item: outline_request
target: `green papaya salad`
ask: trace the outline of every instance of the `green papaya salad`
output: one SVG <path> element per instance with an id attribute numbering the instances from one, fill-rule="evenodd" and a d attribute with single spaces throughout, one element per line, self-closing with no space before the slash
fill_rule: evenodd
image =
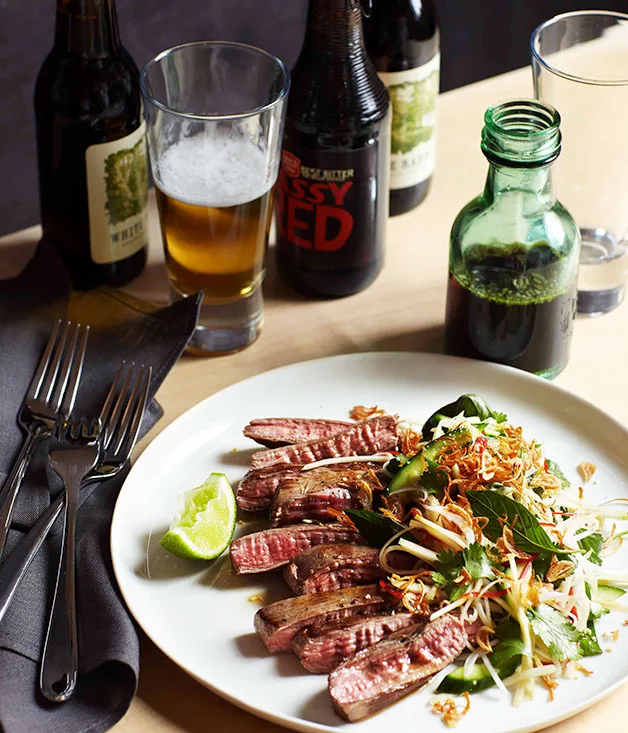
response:
<path id="1" fill-rule="evenodd" d="M 628 611 L 622 597 L 628 584 L 628 574 L 605 571 L 603 561 L 620 548 L 623 534 L 616 523 L 628 520 L 627 499 L 597 505 L 584 499 L 582 489 L 575 490 L 555 463 L 545 456 L 542 445 L 476 395 L 464 395 L 434 413 L 423 426 L 400 421 L 401 453 L 389 457 L 383 466 L 388 479 L 381 507 L 377 511 L 349 510 L 345 514 L 369 544 L 380 547 L 380 564 L 389 574 L 383 583 L 407 609 L 434 619 L 451 612 L 457 613 L 468 631 L 467 649 L 456 668 L 442 671 L 432 683 L 437 693 L 469 694 L 497 686 L 517 704 L 532 696 L 538 682 L 548 687 L 550 697 L 561 679 L 589 673 L 583 659 L 603 653 L 595 628 L 599 618 L 613 610 Z M 401 571 L 394 557 L 398 552 L 411 557 L 410 569 Z M 583 482 L 590 478 L 596 467 L 584 463 L 579 466 Z"/>

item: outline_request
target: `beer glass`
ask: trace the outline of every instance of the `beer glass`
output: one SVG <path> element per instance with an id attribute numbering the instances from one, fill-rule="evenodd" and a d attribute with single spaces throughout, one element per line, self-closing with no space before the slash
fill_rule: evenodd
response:
<path id="1" fill-rule="evenodd" d="M 616 307 L 623 297 L 628 245 L 628 153 L 626 117 L 628 113 L 628 15 L 606 11 L 578 11 L 555 16 L 538 27 L 530 38 L 535 97 L 554 106 L 562 116 L 563 150 L 554 167 L 554 184 L 557 197 L 573 215 L 581 231 L 582 241 L 578 290 L 578 311 L 593 316 Z"/>
<path id="2" fill-rule="evenodd" d="M 262 279 L 272 212 L 272 188 L 277 178 L 289 77 L 282 61 L 259 49 L 237 43 L 201 42 L 182 45 L 164 51 L 142 69 L 140 80 L 146 118 L 151 166 L 155 184 L 167 267 L 172 297 L 178 298 L 204 291 L 198 326 L 189 346 L 193 353 L 205 354 L 234 352 L 254 342 L 263 325 Z"/>

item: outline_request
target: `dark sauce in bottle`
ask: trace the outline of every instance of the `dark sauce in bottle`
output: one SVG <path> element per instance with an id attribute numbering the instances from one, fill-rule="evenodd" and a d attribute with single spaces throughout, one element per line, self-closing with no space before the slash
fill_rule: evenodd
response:
<path id="1" fill-rule="evenodd" d="M 510 365 L 550 378 L 559 373 L 567 362 L 575 315 L 575 284 L 561 289 L 561 257 L 544 241 L 529 247 L 516 243 L 496 246 L 494 252 L 487 246 L 469 247 L 464 253 L 465 269 L 457 273 L 450 273 L 447 299 L 445 348 L 448 353 Z"/>

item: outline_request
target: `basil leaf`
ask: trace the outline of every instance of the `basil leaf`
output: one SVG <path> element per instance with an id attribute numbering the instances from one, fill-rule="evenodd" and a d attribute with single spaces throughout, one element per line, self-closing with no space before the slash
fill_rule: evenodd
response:
<path id="1" fill-rule="evenodd" d="M 539 556 L 533 561 L 532 565 L 534 572 L 539 579 L 544 580 L 551 565 L 553 556 L 550 554 L 539 554 Z"/>
<path id="2" fill-rule="evenodd" d="M 503 422 L 508 418 L 504 413 L 492 411 L 486 401 L 478 395 L 472 394 L 463 394 L 457 400 L 442 407 L 431 415 L 423 426 L 422 433 L 423 440 L 431 440 L 432 436 L 432 431 L 437 425 L 443 417 L 454 417 L 462 412 L 467 417 L 477 417 L 483 421 L 490 417 L 494 419 L 498 422 Z"/>
<path id="3" fill-rule="evenodd" d="M 489 520 L 483 531 L 488 538 L 495 541 L 502 535 L 503 525 L 509 526 L 512 531 L 515 544 L 525 552 L 537 554 L 553 554 L 559 556 L 569 555 L 569 551 L 561 548 L 553 543 L 534 515 L 522 504 L 495 491 L 489 490 L 467 490 L 466 497 L 470 501 L 475 517 L 484 517 Z"/>
<path id="4" fill-rule="evenodd" d="M 602 560 L 600 553 L 605 540 L 601 533 L 595 533 L 578 541 L 578 545 L 585 553 L 590 551 L 590 554 L 588 558 L 591 562 L 600 566 L 602 565 Z"/>
<path id="5" fill-rule="evenodd" d="M 381 547 L 393 536 L 406 527 L 397 521 L 378 513 L 369 510 L 355 509 L 347 509 L 345 512 L 354 523 L 359 533 L 368 545 L 376 547 Z"/>
<path id="6" fill-rule="evenodd" d="M 542 603 L 536 608 L 530 609 L 527 613 L 533 631 L 545 644 L 551 656 L 558 661 L 577 660 L 583 655 L 581 644 L 584 634 L 576 629 L 570 621 L 557 610 L 547 604 Z"/>
<path id="7" fill-rule="evenodd" d="M 526 647 L 523 641 L 519 638 L 509 638 L 497 644 L 490 658 L 491 661 L 498 671 L 505 667 L 506 665 L 513 657 L 517 659 L 517 667 L 521 656 L 527 653 Z"/>
<path id="8" fill-rule="evenodd" d="M 560 480 L 562 488 L 569 488 L 571 484 L 557 464 L 549 459 L 545 459 L 545 465 L 547 470 Z"/>

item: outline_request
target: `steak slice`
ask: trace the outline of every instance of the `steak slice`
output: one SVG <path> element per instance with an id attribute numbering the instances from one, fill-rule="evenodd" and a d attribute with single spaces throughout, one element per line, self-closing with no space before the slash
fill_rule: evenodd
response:
<path id="1" fill-rule="evenodd" d="M 291 418 L 263 418 L 253 420 L 247 424 L 243 430 L 243 434 L 257 442 L 268 447 L 275 447 L 288 444 L 300 443 L 328 438 L 350 427 L 355 423 L 325 419 Z"/>
<path id="2" fill-rule="evenodd" d="M 325 466 L 306 471 L 302 471 L 297 475 L 286 478 L 280 482 L 276 491 L 271 512 L 271 526 L 278 526 L 295 523 L 307 519 L 322 521 L 333 521 L 333 517 L 328 511 L 328 507 L 341 511 L 350 508 L 361 508 L 370 509 L 372 505 L 372 492 L 383 488 L 374 470 L 359 470 L 335 467 L 331 469 Z"/>
<path id="3" fill-rule="evenodd" d="M 274 569 L 287 563 L 303 550 L 314 545 L 324 544 L 360 542 L 360 536 L 357 532 L 340 524 L 325 525 L 311 524 L 300 524 L 256 532 L 233 540 L 230 546 L 230 554 L 233 567 L 237 574 L 257 573 Z"/>
<path id="4" fill-rule="evenodd" d="M 270 507 L 278 485 L 283 479 L 298 476 L 301 472 L 301 465 L 293 465 L 279 464 L 268 467 L 250 470 L 241 480 L 236 491 L 236 500 L 239 509 L 249 511 L 262 511 Z"/>
<path id="5" fill-rule="evenodd" d="M 337 623 L 315 623 L 303 629 L 296 634 L 292 643 L 292 649 L 306 670 L 315 673 L 327 673 L 343 661 L 393 633 L 406 628 L 415 626 L 419 620 L 417 616 L 409 613 L 362 615 L 352 618 L 345 619 Z"/>
<path id="6" fill-rule="evenodd" d="M 284 569 L 284 578 L 295 594 L 308 594 L 372 583 L 387 575 L 378 564 L 379 549 L 357 544 L 334 544 L 311 547 L 298 554 Z"/>
<path id="7" fill-rule="evenodd" d="M 323 469 L 314 469 L 308 472 L 301 472 L 302 464 L 288 464 L 284 463 L 250 470 L 239 483 L 236 492 L 237 505 L 240 509 L 250 511 L 261 511 L 271 507 L 277 487 L 283 479 L 293 478 Z M 324 467 L 326 471 L 343 472 L 350 470 L 365 470 L 369 468 L 377 469 L 382 467 L 377 464 L 357 460 L 348 464 L 338 464 Z"/>
<path id="8" fill-rule="evenodd" d="M 358 653 L 335 668 L 329 675 L 329 691 L 335 708 L 340 716 L 352 722 L 361 720 L 376 712 L 421 686 L 430 677 L 456 659 L 465 646 L 467 636 L 459 619 L 452 615 L 447 614 L 425 625 L 419 621 L 415 627 L 409 627 L 393 634 Z"/>
<path id="9" fill-rule="evenodd" d="M 257 452 L 252 455 L 252 467 L 256 468 L 282 463 L 298 463 L 305 464 L 331 457 L 368 455 L 381 451 L 393 449 L 397 446 L 396 419 L 391 416 L 377 416 L 365 421 L 359 422 L 329 438 L 320 439 Z"/>
<path id="10" fill-rule="evenodd" d="M 256 613 L 254 623 L 255 629 L 270 652 L 289 651 L 294 637 L 299 630 L 315 622 L 333 622 L 362 613 L 375 612 L 394 607 L 398 602 L 393 596 L 384 592 L 376 584 L 288 598 L 274 603 L 261 609 Z"/>

